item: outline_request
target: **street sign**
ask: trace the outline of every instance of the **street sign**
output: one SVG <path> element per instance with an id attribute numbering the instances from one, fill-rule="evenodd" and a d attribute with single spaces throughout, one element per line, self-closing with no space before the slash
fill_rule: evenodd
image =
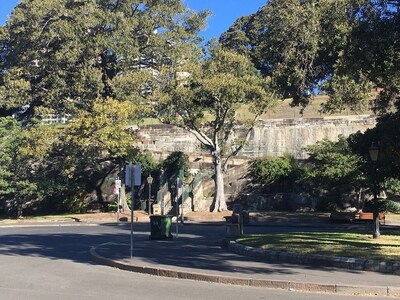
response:
<path id="1" fill-rule="evenodd" d="M 133 174 L 131 176 L 133 175 L 133 182 L 135 186 L 140 186 L 141 184 L 141 174 L 142 176 L 141 166 L 139 165 L 134 165 L 133 168 L 132 172 Z"/>
<path id="2" fill-rule="evenodd" d="M 120 189 L 122 187 L 122 183 L 121 180 L 117 179 L 116 181 L 115 179 L 115 187 L 116 189 Z"/>
<path id="3" fill-rule="evenodd" d="M 131 186 L 131 164 L 126 164 L 125 167 L 125 182 L 126 186 Z"/>

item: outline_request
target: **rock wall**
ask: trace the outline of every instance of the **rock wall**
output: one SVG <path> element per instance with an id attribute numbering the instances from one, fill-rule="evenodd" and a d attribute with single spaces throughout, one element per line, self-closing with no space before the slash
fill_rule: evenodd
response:
<path id="1" fill-rule="evenodd" d="M 268 156 L 281 156 L 285 153 L 290 153 L 296 158 L 301 159 L 306 157 L 306 153 L 303 151 L 303 147 L 313 144 L 325 138 L 331 140 L 336 140 L 340 134 L 346 136 L 359 131 L 363 132 L 369 128 L 373 128 L 376 124 L 376 117 L 368 115 L 362 115 L 358 116 L 331 117 L 317 118 L 281 119 L 264 120 L 260 120 L 260 125 L 255 128 L 251 134 L 251 138 L 239 155 L 244 158 L 252 158 Z M 193 135 L 183 129 L 167 125 L 148 125 L 142 126 L 138 129 L 139 137 L 139 149 L 162 153 L 177 151 L 181 151 L 187 153 L 199 153 L 204 152 L 200 144 Z M 243 135 L 243 130 L 237 129 L 237 136 Z"/>

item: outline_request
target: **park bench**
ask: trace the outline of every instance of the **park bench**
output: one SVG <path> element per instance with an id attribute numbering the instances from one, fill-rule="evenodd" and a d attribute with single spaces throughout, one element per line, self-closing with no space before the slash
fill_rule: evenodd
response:
<path id="1" fill-rule="evenodd" d="M 356 213 L 354 212 L 332 212 L 330 215 L 330 221 L 333 222 L 352 222 L 356 221 L 365 222 L 373 221 L 373 213 L 367 212 Z M 385 214 L 383 213 L 379 213 L 379 220 L 384 222 L 383 223 L 385 224 Z"/>
<path id="2" fill-rule="evenodd" d="M 356 220 L 361 221 L 369 222 L 370 220 L 372 223 L 373 219 L 373 213 L 367 212 L 363 212 L 356 215 Z M 384 222 L 382 223 L 385 224 L 385 214 L 383 213 L 379 213 L 379 220 Z"/>

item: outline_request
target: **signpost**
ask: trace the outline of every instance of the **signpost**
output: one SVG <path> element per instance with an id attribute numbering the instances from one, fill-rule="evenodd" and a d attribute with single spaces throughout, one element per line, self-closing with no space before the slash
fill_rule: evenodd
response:
<path id="1" fill-rule="evenodd" d="M 181 188 L 183 183 L 180 177 L 177 177 L 176 182 L 176 199 L 175 197 L 176 205 L 176 238 L 178 238 L 179 228 L 178 230 L 179 224 L 179 194 L 180 188 Z"/>
<path id="2" fill-rule="evenodd" d="M 126 165 L 125 172 L 125 181 L 127 185 L 131 187 L 131 225 L 130 246 L 130 257 L 132 260 L 133 256 L 133 231 L 134 209 L 134 187 L 136 186 L 140 186 L 141 184 L 141 166 L 139 165 L 132 165 L 132 163 L 128 164 L 130 165 Z"/>
<path id="3" fill-rule="evenodd" d="M 117 222 L 119 222 L 119 216 L 121 204 L 120 201 L 120 190 L 122 186 L 122 183 L 118 176 L 117 179 L 115 181 L 115 189 L 117 196 Z"/>

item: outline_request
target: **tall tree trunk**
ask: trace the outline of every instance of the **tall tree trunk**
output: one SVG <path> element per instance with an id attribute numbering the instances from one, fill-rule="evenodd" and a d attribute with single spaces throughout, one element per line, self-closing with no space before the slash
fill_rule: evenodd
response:
<path id="1" fill-rule="evenodd" d="M 126 191 L 125 174 L 125 170 L 124 165 L 125 167 L 125 161 L 121 158 L 119 162 L 119 169 L 120 171 L 119 176 L 121 181 L 120 196 L 119 194 L 120 200 L 121 209 L 124 213 L 124 211 L 130 211 L 130 209 L 127 202 L 126 195 Z"/>
<path id="2" fill-rule="evenodd" d="M 121 210 L 124 211 L 130 211 L 130 209 L 127 202 L 126 195 L 126 187 L 125 183 L 123 183 L 121 184 L 120 195 L 120 200 Z"/>
<path id="3" fill-rule="evenodd" d="M 227 209 L 227 205 L 225 200 L 224 185 L 224 180 L 222 166 L 221 161 L 218 155 L 215 155 L 213 161 L 215 172 L 214 177 L 215 187 L 215 191 L 213 203 L 212 207 L 212 211 L 215 212 L 226 211 Z"/>

